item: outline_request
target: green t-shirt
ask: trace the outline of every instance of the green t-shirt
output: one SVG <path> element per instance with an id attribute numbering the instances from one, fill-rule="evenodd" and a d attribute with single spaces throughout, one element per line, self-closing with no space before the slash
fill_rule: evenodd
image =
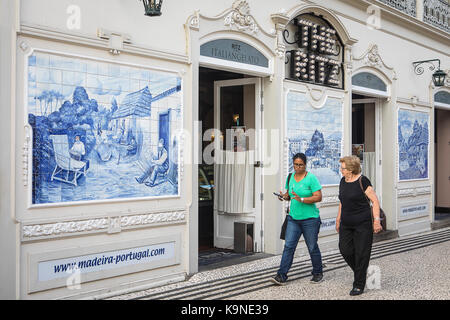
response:
<path id="1" fill-rule="evenodd" d="M 291 198 L 290 205 L 290 214 L 293 219 L 298 220 L 302 220 L 312 218 L 319 218 L 319 210 L 314 203 L 310 204 L 303 203 L 294 199 L 294 194 L 291 192 L 293 191 L 301 198 L 311 197 L 313 193 L 322 189 L 322 187 L 316 176 L 309 172 L 308 172 L 305 178 L 303 178 L 300 182 L 296 182 L 294 177 L 294 173 L 292 173 L 288 186 L 289 175 L 286 181 L 286 188 L 289 192 Z"/>

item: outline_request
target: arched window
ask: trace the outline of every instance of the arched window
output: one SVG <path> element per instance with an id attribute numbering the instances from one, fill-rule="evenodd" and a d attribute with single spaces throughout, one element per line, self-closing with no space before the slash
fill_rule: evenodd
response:
<path id="1" fill-rule="evenodd" d="M 358 92 L 367 92 L 369 91 L 374 93 L 375 95 L 377 92 L 379 96 L 388 96 L 388 89 L 387 85 L 384 81 L 374 74 L 369 72 L 360 72 L 352 77 L 352 81 L 353 91 Z"/>
<path id="2" fill-rule="evenodd" d="M 446 91 L 438 91 L 434 96 L 434 100 L 436 105 L 438 105 L 438 106 L 443 104 L 449 106 L 450 106 L 450 93 Z"/>

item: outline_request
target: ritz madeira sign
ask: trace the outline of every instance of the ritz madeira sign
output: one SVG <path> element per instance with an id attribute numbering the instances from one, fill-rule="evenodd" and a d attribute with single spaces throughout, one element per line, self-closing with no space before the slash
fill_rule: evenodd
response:
<path id="1" fill-rule="evenodd" d="M 336 87 L 342 87 L 342 44 L 335 30 L 323 19 L 314 15 L 306 14 L 295 18 L 290 25 L 290 30 L 286 29 L 283 34 L 285 42 L 289 45 L 294 45 L 291 49 L 286 52 L 287 57 L 286 62 L 289 66 L 289 79 L 299 81 L 308 82 L 320 85 Z M 288 39 L 290 32 L 295 31 L 294 37 L 294 41 Z"/>

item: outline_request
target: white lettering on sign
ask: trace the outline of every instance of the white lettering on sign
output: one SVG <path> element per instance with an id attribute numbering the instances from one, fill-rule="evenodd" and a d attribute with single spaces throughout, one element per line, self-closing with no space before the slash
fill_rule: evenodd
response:
<path id="1" fill-rule="evenodd" d="M 330 218 L 332 219 L 328 219 L 322 220 L 322 225 L 321 223 L 320 231 L 324 231 L 335 230 L 336 220 L 335 218 Z"/>
<path id="2" fill-rule="evenodd" d="M 101 253 L 42 262 L 38 263 L 38 277 L 39 281 L 48 281 L 53 279 L 64 278 L 68 277 L 68 274 L 72 274 L 75 270 L 81 274 L 103 271 L 132 265 L 149 263 L 173 258 L 175 254 L 175 242 L 166 243 L 141 247 Z"/>
<path id="3" fill-rule="evenodd" d="M 401 216 L 406 216 L 420 214 L 428 213 L 428 204 L 419 204 L 421 205 L 416 205 L 404 207 L 401 208 Z"/>

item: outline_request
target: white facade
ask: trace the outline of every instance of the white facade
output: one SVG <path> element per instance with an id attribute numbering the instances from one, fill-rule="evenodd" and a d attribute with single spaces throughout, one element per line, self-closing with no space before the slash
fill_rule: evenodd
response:
<path id="1" fill-rule="evenodd" d="M 422 21 L 423 1 L 417 1 L 417 19 L 378 1 L 304 1 L 282 0 L 276 2 L 248 1 L 164 1 L 160 17 L 146 17 L 139 1 L 102 1 L 1 0 L 0 5 L 2 49 L 0 59 L 1 144 L 0 225 L 2 262 L 0 271 L 1 297 L 9 299 L 69 299 L 103 297 L 108 294 L 142 289 L 182 280 L 198 271 L 198 233 L 199 228 L 197 159 L 201 157 L 195 121 L 199 120 L 199 74 L 202 67 L 244 74 L 255 87 L 255 129 L 263 129 L 267 137 L 256 144 L 257 160 L 264 164 L 256 170 L 255 213 L 248 220 L 255 224 L 255 251 L 280 255 L 283 244 L 278 235 L 283 219 L 283 207 L 271 193 L 283 189 L 290 162 L 289 147 L 288 95 L 295 92 L 305 98 L 314 110 L 320 110 L 330 98 L 342 105 L 342 155 L 350 155 L 352 148 L 352 93 L 365 97 L 362 103 L 375 105 L 373 123 L 377 193 L 387 217 L 388 230 L 397 230 L 400 236 L 429 230 L 434 218 L 435 197 L 434 94 L 443 91 L 450 93 L 448 76 L 445 87 L 434 87 L 429 69 L 422 75 L 415 75 L 412 63 L 419 60 L 440 59 L 442 69 L 448 73 L 450 68 L 448 23 L 446 31 Z M 36 204 L 33 200 L 33 131 L 28 120 L 30 56 L 37 52 L 91 61 L 95 64 L 116 65 L 148 70 L 180 79 L 182 89 L 169 99 L 156 104 L 156 110 L 177 109 L 180 122 L 174 125 L 177 130 L 184 129 L 184 136 L 179 143 L 178 192 L 172 195 L 89 200 Z M 338 33 L 343 44 L 343 90 L 286 79 L 284 31 L 289 22 L 302 13 L 321 15 Z M 425 115 L 428 133 L 426 178 L 403 179 L 399 172 L 403 170 L 398 139 L 399 118 L 403 111 L 408 115 Z M 230 39 L 248 44 L 269 60 L 267 67 L 227 61 L 200 55 L 200 46 L 219 39 Z M 320 214 L 324 223 L 319 240 L 321 248 L 337 248 L 337 234 L 331 225 L 338 212 L 338 184 L 324 185 Z M 385 92 L 352 85 L 352 77 L 362 72 L 373 74 L 387 86 Z M 68 263 L 85 264 L 84 270 L 56 274 L 55 267 Z M 229 216 L 217 215 L 215 231 L 232 237 L 232 229 L 223 227 Z M 439 108 L 446 111 L 450 106 L 440 101 Z M 158 133 L 151 131 L 152 140 L 158 140 Z M 243 216 L 235 215 L 232 221 L 242 220 Z M 153 113 L 150 121 L 161 121 Z"/>

